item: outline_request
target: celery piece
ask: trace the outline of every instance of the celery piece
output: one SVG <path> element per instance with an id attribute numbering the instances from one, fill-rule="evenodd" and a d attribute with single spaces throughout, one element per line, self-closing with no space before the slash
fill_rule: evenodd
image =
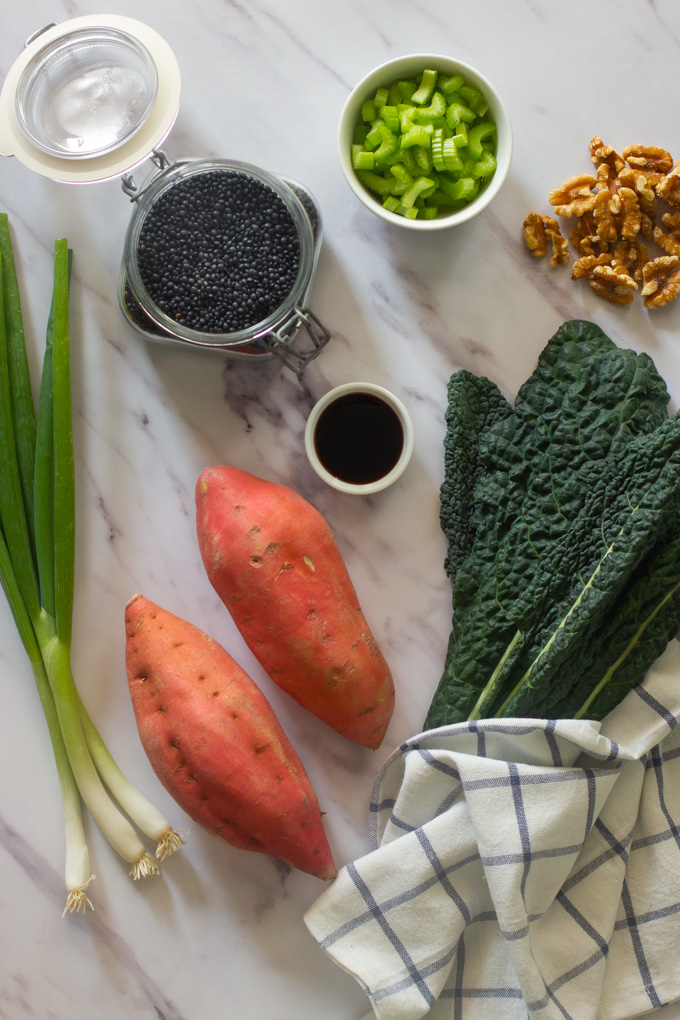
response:
<path id="1" fill-rule="evenodd" d="M 451 128 L 456 128 L 461 122 L 465 122 L 471 124 L 475 122 L 477 118 L 476 113 L 467 106 L 461 103 L 456 102 L 449 105 L 446 112 L 446 118 L 447 122 Z"/>
<path id="2" fill-rule="evenodd" d="M 435 191 L 425 199 L 425 207 L 435 206 L 433 207 L 450 206 L 454 200 L 443 190 L 440 183 Z"/>
<path id="3" fill-rule="evenodd" d="M 440 186 L 454 201 L 469 202 L 475 197 L 479 188 L 479 182 L 469 177 L 465 177 L 454 181 L 447 180 L 443 178 L 440 179 Z"/>
<path id="4" fill-rule="evenodd" d="M 400 130 L 402 134 L 406 134 L 414 125 L 413 118 L 416 108 L 411 105 L 403 104 L 397 107 L 399 118 Z"/>
<path id="5" fill-rule="evenodd" d="M 397 82 L 394 82 L 389 89 L 388 100 L 388 104 L 396 106 L 403 101 L 403 98 Z"/>
<path id="6" fill-rule="evenodd" d="M 459 148 L 467 145 L 468 137 L 468 130 L 466 122 L 461 121 L 456 128 L 456 132 L 453 136 L 456 147 Z"/>
<path id="7" fill-rule="evenodd" d="M 414 207 L 402 207 L 402 215 L 406 218 L 414 219 L 418 217 L 419 213 L 418 209 Z"/>
<path id="8" fill-rule="evenodd" d="M 416 90 L 416 85 L 414 81 L 408 80 L 403 80 L 398 82 L 398 88 L 401 94 L 403 102 L 410 103 L 413 95 Z"/>
<path id="9" fill-rule="evenodd" d="M 382 141 L 382 137 L 378 128 L 378 123 L 374 122 L 369 131 L 368 131 L 364 140 L 364 145 L 366 149 L 371 150 L 378 148 Z"/>
<path id="10" fill-rule="evenodd" d="M 443 167 L 446 171 L 458 173 L 463 170 L 463 163 L 459 151 L 455 145 L 453 138 L 443 140 L 442 147 L 442 155 Z"/>
<path id="11" fill-rule="evenodd" d="M 402 197 L 402 203 L 407 209 L 413 206 L 419 195 L 426 190 L 434 188 L 435 183 L 431 178 L 422 176 L 416 179 L 408 190 Z"/>
<path id="12" fill-rule="evenodd" d="M 440 73 L 438 77 L 437 86 L 446 96 L 450 95 L 460 89 L 460 87 L 464 85 L 464 78 L 461 74 L 456 74 L 452 76 L 448 76 Z"/>
<path id="13" fill-rule="evenodd" d="M 446 112 L 447 106 L 444 96 L 441 92 L 435 91 L 429 106 L 417 108 L 414 113 L 413 118 L 416 123 L 423 123 L 432 122 L 444 116 Z"/>
<path id="14" fill-rule="evenodd" d="M 425 69 L 422 73 L 418 87 L 411 97 L 411 101 L 416 104 L 423 105 L 429 102 L 435 88 L 437 79 L 437 71 L 430 69 Z"/>
<path id="15" fill-rule="evenodd" d="M 375 163 L 375 154 L 367 150 L 361 145 L 352 145 L 352 164 L 355 169 L 366 169 L 370 170 L 374 169 Z"/>
<path id="16" fill-rule="evenodd" d="M 415 157 L 412 149 L 408 148 L 404 149 L 400 148 L 399 152 L 400 160 L 403 164 L 408 172 L 414 176 L 419 175 L 420 169 Z"/>
<path id="17" fill-rule="evenodd" d="M 472 169 L 472 176 L 476 179 L 483 179 L 492 175 L 495 171 L 497 164 L 495 156 L 490 151 L 484 151 L 480 160 L 475 163 Z"/>
<path id="18" fill-rule="evenodd" d="M 381 110 L 381 117 L 386 126 L 393 132 L 398 132 L 400 129 L 400 119 L 399 114 L 395 105 L 385 104 Z"/>
<path id="19" fill-rule="evenodd" d="M 419 210 L 419 215 L 424 219 L 433 219 L 437 217 L 438 211 L 438 206 L 426 206 Z"/>
<path id="20" fill-rule="evenodd" d="M 372 100 L 366 100 L 362 103 L 361 112 L 361 117 L 363 121 L 370 122 L 374 121 L 377 112 L 374 104 Z"/>
<path id="21" fill-rule="evenodd" d="M 385 196 L 390 193 L 393 185 L 391 179 L 388 178 L 369 170 L 357 170 L 356 172 L 359 179 L 367 188 L 377 194 Z"/>
<path id="22" fill-rule="evenodd" d="M 423 146 L 415 146 L 412 151 L 420 173 L 428 173 L 432 170 L 433 166 L 430 149 Z"/>
<path id="23" fill-rule="evenodd" d="M 406 168 L 403 163 L 396 163 L 389 168 L 389 172 L 395 177 L 395 183 L 390 190 L 393 195 L 401 195 L 413 184 L 413 176 Z"/>
<path id="24" fill-rule="evenodd" d="M 352 144 L 358 144 L 363 146 L 368 130 L 368 126 L 364 123 L 360 123 L 355 126 L 353 134 Z"/>
<path id="25" fill-rule="evenodd" d="M 473 86 L 466 83 L 459 89 L 459 94 L 462 100 L 478 115 L 482 115 L 482 107 L 488 107 L 480 90 Z"/>
<path id="26" fill-rule="evenodd" d="M 383 201 L 382 205 L 386 209 L 392 212 L 396 212 L 400 209 L 401 204 L 400 200 L 394 195 L 388 195 Z"/>
<path id="27" fill-rule="evenodd" d="M 379 147 L 375 151 L 374 155 L 376 164 L 378 164 L 385 160 L 396 152 L 398 145 L 398 139 L 396 134 L 392 131 L 383 122 L 378 122 L 374 128 L 378 133 L 381 139 Z"/>
<path id="28" fill-rule="evenodd" d="M 425 125 L 415 125 L 402 135 L 400 145 L 402 150 L 417 146 L 429 148 L 430 144 L 430 134 L 426 129 Z"/>
<path id="29" fill-rule="evenodd" d="M 434 168 L 441 171 L 445 170 L 443 151 L 443 133 L 442 129 L 437 129 L 433 134 L 431 142 L 431 155 Z"/>
<path id="30" fill-rule="evenodd" d="M 482 142 L 495 133 L 496 128 L 494 123 L 490 121 L 483 121 L 471 127 L 468 132 L 468 149 L 470 156 L 475 159 L 479 159 L 482 155 Z"/>
<path id="31" fill-rule="evenodd" d="M 389 92 L 388 88 L 381 87 L 377 89 L 377 90 L 373 100 L 376 109 L 380 109 L 387 103 Z"/>

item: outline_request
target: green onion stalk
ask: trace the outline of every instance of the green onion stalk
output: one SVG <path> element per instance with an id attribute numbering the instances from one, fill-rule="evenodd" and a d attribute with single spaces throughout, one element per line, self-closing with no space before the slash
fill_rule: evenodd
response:
<path id="1" fill-rule="evenodd" d="M 162 814 L 135 789 L 116 764 L 83 705 L 72 674 L 71 651 L 75 553 L 75 483 L 70 380 L 69 295 L 72 254 L 65 239 L 55 241 L 52 303 L 47 328 L 37 413 L 34 406 L 17 278 L 7 215 L 0 212 L 0 579 L 19 635 L 30 662 L 52 744 L 65 817 L 65 876 L 67 896 L 65 912 L 84 912 L 91 904 L 86 892 L 92 877 L 81 809 L 84 804 L 111 845 L 131 865 L 130 873 L 135 879 L 159 873 L 158 862 L 178 849 L 185 842 Z M 157 842 L 155 858 L 148 852 L 137 830 Z"/>

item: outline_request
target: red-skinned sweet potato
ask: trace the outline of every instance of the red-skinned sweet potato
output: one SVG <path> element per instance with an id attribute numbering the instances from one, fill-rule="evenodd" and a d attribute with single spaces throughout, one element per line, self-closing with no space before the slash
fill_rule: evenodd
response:
<path id="1" fill-rule="evenodd" d="M 390 670 L 366 621 L 339 548 L 324 517 L 296 491 L 227 465 L 205 468 L 196 484 L 197 530 L 202 558 L 210 581 L 228 609 L 246 643 L 273 681 L 311 712 L 349 740 L 374 748 L 381 744 L 394 707 L 394 687 Z"/>
<path id="2" fill-rule="evenodd" d="M 201 630 L 137 594 L 128 602 L 125 612 L 127 678 L 141 741 L 156 775 L 171 795 L 195 822 L 231 846 L 272 855 L 299 869 L 325 880 L 332 879 L 336 874 L 317 799 L 306 772 L 263 693 L 226 650 Z"/>

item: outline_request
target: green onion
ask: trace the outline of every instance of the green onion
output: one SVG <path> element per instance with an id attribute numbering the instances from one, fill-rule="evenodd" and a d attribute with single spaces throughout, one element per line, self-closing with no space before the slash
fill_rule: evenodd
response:
<path id="1" fill-rule="evenodd" d="M 69 297 L 71 254 L 64 238 L 55 243 L 53 295 L 42 368 L 37 422 L 33 405 L 17 279 L 7 215 L 0 213 L 0 465 L 3 481 L 0 491 L 0 581 L 33 671 L 55 756 L 65 820 L 66 850 L 65 859 L 66 911 L 84 911 L 91 903 L 85 892 L 92 878 L 81 810 L 84 802 L 110 844 L 130 863 L 133 878 L 158 873 L 158 865 L 148 852 L 130 821 L 158 843 L 155 856 L 162 860 L 185 842 L 164 817 L 129 783 L 112 758 L 82 704 L 71 672 L 71 652 L 75 551 L 75 488 L 70 379 Z"/>

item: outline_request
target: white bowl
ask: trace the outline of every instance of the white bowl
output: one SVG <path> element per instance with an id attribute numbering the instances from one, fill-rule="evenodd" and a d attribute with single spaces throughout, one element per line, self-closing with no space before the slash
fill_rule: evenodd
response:
<path id="1" fill-rule="evenodd" d="M 305 450 L 310 463 L 317 475 L 330 486 L 341 492 L 362 495 L 372 494 L 385 489 L 401 477 L 411 458 L 414 444 L 414 435 L 412 421 L 405 406 L 396 396 L 386 389 L 375 384 L 364 382 L 352 382 L 335 387 L 322 396 L 312 409 L 307 421 L 305 431 Z M 388 406 L 396 415 L 400 423 L 403 437 L 401 453 L 391 469 L 385 474 L 373 481 L 362 483 L 353 483 L 338 477 L 327 470 L 321 461 L 317 452 L 315 438 L 316 428 L 322 414 L 328 407 L 340 398 L 350 396 L 354 394 L 367 394 L 376 398 Z M 370 443 L 370 435 L 366 435 L 366 444 Z"/>
<path id="2" fill-rule="evenodd" d="M 487 79 L 471 66 L 444 55 L 423 53 L 408 55 L 393 59 L 381 64 L 362 78 L 349 95 L 342 110 L 338 131 L 339 158 L 344 175 L 353 192 L 367 208 L 387 222 L 417 230 L 435 230 L 458 225 L 469 220 L 488 206 L 500 189 L 508 174 L 512 157 L 512 131 L 508 112 L 497 91 Z M 448 75 L 461 74 L 467 82 L 481 90 L 489 106 L 489 112 L 497 126 L 497 169 L 472 202 L 460 209 L 441 213 L 434 219 L 410 219 L 385 209 L 379 200 L 361 183 L 352 165 L 351 156 L 352 139 L 363 101 L 373 96 L 378 87 L 387 86 L 395 80 L 414 76 L 427 68 L 433 68 Z"/>

